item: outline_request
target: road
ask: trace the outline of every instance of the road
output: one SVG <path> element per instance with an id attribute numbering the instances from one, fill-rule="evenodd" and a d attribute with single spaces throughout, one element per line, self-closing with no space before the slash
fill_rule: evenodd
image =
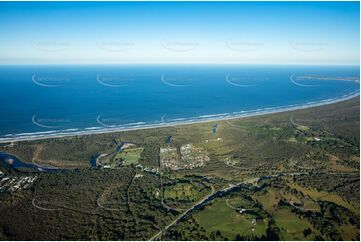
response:
<path id="1" fill-rule="evenodd" d="M 250 184 L 254 184 L 260 180 L 273 178 L 284 175 L 292 176 L 299 175 L 307 175 L 311 173 L 305 172 L 292 172 L 290 173 L 281 173 L 273 175 L 266 176 L 262 176 L 245 180 L 241 182 L 218 191 L 213 190 L 210 194 L 198 202 L 190 208 L 188 209 L 179 216 L 169 224 L 148 240 L 152 241 L 156 239 L 160 236 L 171 227 L 181 220 L 183 218 L 193 211 L 196 207 L 203 204 L 203 203 L 207 203 L 215 198 L 217 193 L 223 193 L 228 191 L 236 187 L 243 185 Z"/>
<path id="2" fill-rule="evenodd" d="M 160 181 L 161 185 L 160 189 L 162 193 L 161 203 L 163 207 L 169 210 L 173 210 L 179 212 L 185 211 L 189 209 L 185 208 L 174 208 L 169 206 L 164 203 L 164 188 L 162 178 L 160 173 Z M 208 186 L 211 188 L 211 193 L 212 195 L 215 191 L 214 187 L 212 185 Z"/>
<path id="3" fill-rule="evenodd" d="M 262 177 L 258 177 L 256 178 L 248 179 L 248 180 L 241 182 L 235 185 L 232 185 L 224 189 L 217 191 L 214 190 L 213 185 L 212 187 L 212 191 L 209 195 L 205 197 L 190 208 L 188 209 L 179 216 L 169 224 L 148 240 L 152 241 L 158 238 L 158 237 L 172 226 L 176 224 L 176 223 L 187 215 L 191 212 L 198 206 L 204 203 L 214 196 L 217 192 L 218 193 L 226 192 L 234 188 L 244 184 L 253 183 L 259 180 Z"/>
<path id="4" fill-rule="evenodd" d="M 161 203 L 163 207 L 169 210 L 173 210 L 179 212 L 181 212 L 186 210 L 188 209 L 185 209 L 173 208 L 169 206 L 164 203 L 164 190 L 162 176 L 160 173 L 160 185 L 161 183 L 160 190 L 161 194 L 162 192 L 161 197 Z"/>

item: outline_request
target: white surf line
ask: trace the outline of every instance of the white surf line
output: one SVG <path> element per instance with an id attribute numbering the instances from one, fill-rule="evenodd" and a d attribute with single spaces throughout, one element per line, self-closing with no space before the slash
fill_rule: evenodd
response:
<path id="1" fill-rule="evenodd" d="M 169 82 L 165 80 L 165 76 L 164 73 L 161 77 L 161 82 L 162 82 L 167 85 L 169 86 L 176 87 L 188 87 L 192 85 L 179 84 L 177 84 L 169 83 Z"/>
<path id="2" fill-rule="evenodd" d="M 243 87 L 253 87 L 257 85 L 254 84 L 247 84 L 249 85 L 245 84 L 241 84 L 235 83 L 230 80 L 229 75 L 226 75 L 225 79 L 227 83 L 233 86 L 245 88 Z"/>
<path id="3" fill-rule="evenodd" d="M 35 203 L 35 199 L 36 199 L 35 197 L 32 201 L 32 205 L 36 208 L 44 211 L 55 211 L 64 210 L 61 208 L 53 208 L 55 209 L 45 208 L 40 206 Z"/>
<path id="4" fill-rule="evenodd" d="M 57 138 L 61 138 L 79 136 L 99 134 L 104 134 L 118 132 L 124 132 L 128 131 L 141 130 L 152 129 L 164 127 L 174 127 L 184 125 L 188 125 L 200 123 L 205 123 L 217 121 L 223 121 L 241 118 L 259 116 L 298 110 L 326 105 L 348 100 L 359 96 L 359 90 L 357 90 L 341 97 L 328 100 L 322 100 L 318 102 L 314 102 L 302 105 L 296 106 L 289 106 L 272 109 L 263 110 L 257 111 L 252 111 L 245 113 L 225 116 L 206 119 L 200 119 L 188 121 L 186 120 L 179 122 L 174 122 L 155 124 L 144 125 L 135 127 L 130 127 L 112 128 L 106 129 L 90 130 L 68 133 L 64 133 L 49 135 L 36 135 L 36 134 L 29 136 L 20 137 L 0 138 L 0 144 L 3 143 L 15 142 L 37 140 Z"/>
<path id="5" fill-rule="evenodd" d="M 294 79 L 294 75 L 293 73 L 290 77 L 290 81 L 294 84 L 298 86 L 305 87 L 316 87 L 320 85 L 303 84 L 301 84 L 295 81 Z"/>
<path id="6" fill-rule="evenodd" d="M 109 87 L 115 87 L 117 88 L 127 86 L 127 84 L 117 84 L 119 85 L 113 84 L 109 84 L 102 81 L 100 77 L 101 77 L 101 75 L 97 75 L 96 79 L 98 83 L 100 83 L 102 85 Z"/>
<path id="7" fill-rule="evenodd" d="M 63 85 L 55 85 L 45 84 L 41 83 L 36 80 L 36 76 L 35 73 L 32 77 L 32 81 L 36 84 L 40 86 L 47 87 L 52 87 L 50 88 L 59 87 Z"/>

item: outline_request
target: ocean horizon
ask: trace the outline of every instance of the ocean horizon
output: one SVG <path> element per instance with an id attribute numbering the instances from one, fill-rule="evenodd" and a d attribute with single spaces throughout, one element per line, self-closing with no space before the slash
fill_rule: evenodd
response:
<path id="1" fill-rule="evenodd" d="M 359 66 L 316 66 L 274 65 L 34 65 L 12 66 L 0 66 L 0 86 L 2 91 L 1 100 L 2 104 L 0 123 L 0 142 L 21 139 L 123 130 L 218 120 L 314 106 L 347 99 L 359 95 Z"/>

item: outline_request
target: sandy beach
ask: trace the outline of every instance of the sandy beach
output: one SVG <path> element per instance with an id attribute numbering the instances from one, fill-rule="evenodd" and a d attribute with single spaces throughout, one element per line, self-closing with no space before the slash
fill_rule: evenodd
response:
<path id="1" fill-rule="evenodd" d="M 6 138 L 0 138 L 0 144 L 8 143 L 12 143 L 24 141 L 61 138 L 68 137 L 89 135 L 102 134 L 117 132 L 133 131 L 135 130 L 152 129 L 166 127 L 170 127 L 195 124 L 229 120 L 248 117 L 272 114 L 303 109 L 315 107 L 346 101 L 359 96 L 359 90 L 336 98 L 323 100 L 318 102 L 311 102 L 301 105 L 296 104 L 282 107 L 259 109 L 236 113 L 232 113 L 208 115 L 186 119 L 179 121 L 164 122 L 164 117 L 161 117 L 159 123 L 145 124 L 126 127 L 116 127 L 112 128 L 106 127 L 94 127 L 86 128 L 83 130 L 71 132 L 61 131 L 49 131 L 33 133 L 25 133 L 22 135 Z M 76 130 L 75 128 L 70 130 Z"/>

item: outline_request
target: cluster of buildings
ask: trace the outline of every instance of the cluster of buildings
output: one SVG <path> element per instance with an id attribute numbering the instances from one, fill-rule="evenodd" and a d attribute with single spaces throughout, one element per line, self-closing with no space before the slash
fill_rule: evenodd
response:
<path id="1" fill-rule="evenodd" d="M 210 159 L 205 150 L 199 147 L 197 147 L 191 144 L 187 144 L 180 147 L 181 158 L 183 162 L 186 162 L 189 169 L 191 169 L 204 166 L 205 162 L 208 162 Z"/>
<path id="2" fill-rule="evenodd" d="M 187 144 L 180 147 L 180 154 L 178 154 L 177 149 L 169 147 L 160 149 L 160 156 L 161 166 L 167 168 L 171 170 L 192 169 L 204 166 L 206 161 L 207 162 L 210 160 L 206 152 L 201 148 L 195 146 L 191 144 Z"/>
<path id="3" fill-rule="evenodd" d="M 251 214 L 254 212 L 250 209 L 248 209 L 240 207 L 241 208 L 237 208 L 236 211 L 237 212 L 243 215 L 248 213 Z M 257 219 L 255 218 L 249 218 L 252 225 L 255 226 L 257 225 Z M 252 233 L 253 231 L 254 233 L 255 229 L 253 226 L 251 229 Z"/>
<path id="4" fill-rule="evenodd" d="M 5 176 L 0 170 L 0 192 L 6 192 L 13 193 L 19 190 L 28 188 L 35 180 L 36 178 L 36 176 Z"/>
<path id="5" fill-rule="evenodd" d="M 176 148 L 168 147 L 166 148 L 160 148 L 160 165 L 165 168 L 171 169 L 172 170 L 176 170 L 180 169 L 179 159 L 178 155 L 177 150 Z"/>
<path id="6" fill-rule="evenodd" d="M 152 167 L 144 167 L 140 164 L 137 164 L 136 167 L 137 168 L 141 169 L 143 171 L 154 174 L 158 175 L 160 174 L 159 169 L 160 168 Z"/>

